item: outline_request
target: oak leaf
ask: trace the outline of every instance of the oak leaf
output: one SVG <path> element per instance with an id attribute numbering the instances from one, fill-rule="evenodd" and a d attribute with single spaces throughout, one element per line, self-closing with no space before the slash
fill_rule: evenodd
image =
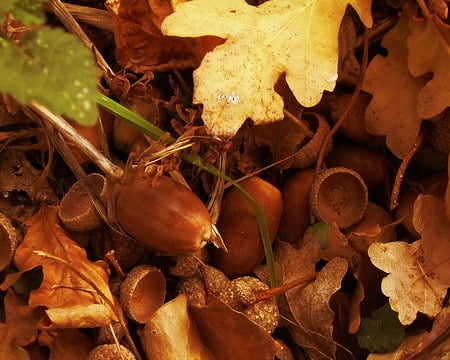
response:
<path id="1" fill-rule="evenodd" d="M 59 313 L 63 312 L 62 323 L 66 322 L 66 326 L 71 327 L 87 326 L 92 327 L 107 325 L 111 319 L 115 319 L 111 309 L 105 306 L 103 300 L 92 286 L 82 279 L 72 270 L 65 265 L 58 263 L 47 256 L 39 256 L 36 251 L 57 257 L 68 263 L 98 288 L 110 302 L 114 303 L 108 284 L 108 273 L 105 262 L 99 261 L 93 263 L 88 260 L 85 250 L 80 247 L 72 240 L 68 236 L 59 224 L 55 206 L 42 206 L 38 212 L 27 222 L 28 227 L 24 240 L 16 250 L 14 262 L 19 271 L 32 268 L 39 265 L 43 267 L 44 278 L 39 288 L 31 292 L 29 298 L 29 305 L 34 307 L 39 306 L 47 307 L 47 315 L 52 317 L 53 311 Z M 73 323 L 70 312 L 71 309 L 77 309 L 77 322 Z M 108 315 L 97 319 L 98 305 L 105 308 L 101 312 Z M 88 312 L 94 304 L 94 312 Z"/>
<path id="2" fill-rule="evenodd" d="M 283 119 L 283 99 L 274 91 L 274 86 L 281 74 L 285 74 L 286 81 L 298 101 L 308 108 L 318 103 L 324 90 L 333 91 L 336 82 L 338 70 L 338 36 L 340 24 L 348 3 L 354 8 L 366 26 L 371 27 L 372 20 L 369 0 L 279 0 L 266 2 L 256 7 L 249 5 L 243 0 L 216 1 L 212 0 L 195 0 L 175 6 L 175 12 L 167 17 L 162 23 L 161 30 L 164 34 L 185 37 L 196 37 L 206 35 L 212 35 L 226 39 L 225 43 L 217 47 L 206 55 L 198 69 L 194 71 L 194 103 L 203 103 L 203 119 L 208 130 L 214 135 L 233 136 L 248 117 L 256 123 L 264 123 Z"/>
<path id="3" fill-rule="evenodd" d="M 408 68 L 412 75 L 417 77 L 431 72 L 434 76 L 420 90 L 417 97 L 417 107 L 418 115 L 423 119 L 428 119 L 438 115 L 450 105 L 450 55 L 449 51 L 450 43 L 450 25 L 444 23 L 435 15 L 431 19 L 424 18 L 410 20 L 410 35 L 407 40 L 408 52 Z"/>
<path id="4" fill-rule="evenodd" d="M 440 312 L 447 290 L 448 286 L 440 282 L 439 280 L 427 275 L 423 270 L 424 260 L 424 252 L 421 246 L 422 239 L 410 244 L 400 241 L 385 244 L 379 243 L 375 243 L 370 246 L 368 250 L 368 254 L 373 264 L 380 269 L 389 274 L 382 280 L 381 287 L 382 292 L 391 299 L 389 301 L 393 310 L 399 313 L 398 315 L 400 322 L 404 325 L 410 325 L 415 319 L 419 311 L 431 317 L 435 316 Z"/>
<path id="5" fill-rule="evenodd" d="M 382 41 L 382 46 L 388 50 L 388 55 L 385 57 L 378 55 L 371 61 L 367 69 L 362 89 L 374 95 L 366 109 L 365 120 L 367 130 L 374 135 L 386 135 L 386 145 L 398 158 L 403 158 L 416 140 L 419 133 L 422 120 L 417 111 L 417 96 L 420 90 L 426 83 L 428 76 L 413 77 L 408 70 L 408 50 L 406 44 L 408 33 L 409 16 L 403 13 L 397 25 L 386 34 Z"/>

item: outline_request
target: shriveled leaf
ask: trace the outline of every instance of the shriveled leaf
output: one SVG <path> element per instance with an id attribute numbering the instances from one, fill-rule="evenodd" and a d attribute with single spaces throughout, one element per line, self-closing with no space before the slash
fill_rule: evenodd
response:
<path id="1" fill-rule="evenodd" d="M 295 343 L 302 347 L 312 359 L 336 359 L 335 355 L 337 346 L 333 338 L 333 327 L 334 313 L 331 309 L 329 303 L 331 297 L 336 291 L 340 289 L 342 279 L 348 269 L 348 265 L 346 260 L 342 258 L 334 258 L 322 269 L 314 282 L 310 283 L 304 287 L 291 289 L 286 294 L 288 303 L 293 316 L 294 323 L 289 323 L 288 328 Z"/>
<path id="2" fill-rule="evenodd" d="M 235 360 L 257 358 L 262 360 L 266 359 L 269 360 L 273 359 L 276 353 L 281 349 L 281 345 L 276 342 L 264 329 L 250 320 L 242 313 L 234 310 L 226 304 L 214 296 L 208 296 L 206 306 L 189 306 L 189 312 L 195 320 L 205 345 L 213 355 L 214 359 L 221 360 Z"/>
<path id="3" fill-rule="evenodd" d="M 417 95 L 428 79 L 427 76 L 414 78 L 408 71 L 408 50 L 406 44 L 406 39 L 408 35 L 408 29 L 409 15 L 403 13 L 397 25 L 386 34 L 382 41 L 382 46 L 388 50 L 388 54 L 385 58 L 378 54 L 370 63 L 367 69 L 362 89 L 374 95 L 366 110 L 365 117 L 366 126 L 369 132 L 375 135 L 386 135 L 386 144 L 397 157 L 403 158 L 416 140 L 419 133 L 422 120 L 417 111 Z"/>
<path id="4" fill-rule="evenodd" d="M 198 67 L 205 53 L 222 41 L 216 38 L 208 37 L 197 39 L 186 39 L 163 36 L 160 30 L 162 20 L 174 11 L 169 1 L 149 0 L 141 0 L 111 1 L 107 0 L 106 4 L 113 16 L 117 60 L 124 68 L 131 69 L 137 72 L 160 71 L 167 71 L 171 69 L 181 69 Z"/>
<path id="5" fill-rule="evenodd" d="M 68 267 L 48 258 L 37 255 L 35 249 L 57 257 L 65 261 L 97 286 L 108 299 L 113 303 L 113 298 L 108 285 L 108 273 L 105 262 L 101 261 L 93 263 L 88 260 L 85 250 L 80 247 L 72 240 L 67 235 L 58 223 L 58 219 L 55 207 L 42 206 L 38 212 L 27 222 L 28 228 L 24 239 L 16 251 L 14 262 L 19 271 L 31 268 L 37 265 L 42 265 L 44 276 L 41 286 L 30 293 L 29 306 L 44 306 L 50 309 L 66 309 L 66 320 L 71 326 L 82 325 L 84 320 L 90 321 L 89 326 L 95 327 L 105 325 L 105 318 L 98 318 L 97 324 L 88 311 L 85 319 L 79 317 L 77 323 L 73 323 L 70 311 L 72 307 L 79 310 L 79 307 L 104 304 L 104 302 L 93 288 Z M 105 309 L 111 319 L 115 319 L 110 308 Z"/>
<path id="6" fill-rule="evenodd" d="M 14 340 L 17 345 L 24 346 L 28 345 L 34 341 L 38 335 L 36 326 L 40 318 L 38 314 L 32 312 L 32 309 L 27 309 L 27 298 L 19 295 L 11 288 L 8 290 L 4 300 L 6 323 L 7 324 L 11 325 L 11 330 L 14 335 Z"/>
<path id="7" fill-rule="evenodd" d="M 338 65 L 338 39 L 339 27 L 348 3 L 355 9 L 366 26 L 371 27 L 372 21 L 370 9 L 371 2 L 366 0 L 302 0 L 286 0 L 268 1 L 256 7 L 248 5 L 244 0 L 216 1 L 211 0 L 196 0 L 176 5 L 175 13 L 164 19 L 161 29 L 164 34 L 186 37 L 196 37 L 206 35 L 217 36 L 228 40 L 205 56 L 200 67 L 194 73 L 194 102 L 203 104 L 203 119 L 210 132 L 217 135 L 233 136 L 248 117 L 258 124 L 283 119 L 283 100 L 274 90 L 274 86 L 281 74 L 285 74 L 286 80 L 297 100 L 303 105 L 309 107 L 318 103 L 324 90 L 333 91 L 337 79 Z"/>
<path id="8" fill-rule="evenodd" d="M 420 76 L 430 72 L 434 75 L 419 92 L 417 98 L 417 108 L 418 114 L 421 118 L 426 119 L 431 118 L 438 115 L 450 105 L 450 54 L 448 51 L 450 44 L 450 25 L 443 23 L 435 14 L 431 19 L 423 18 L 419 20 L 413 19 L 410 23 L 410 35 L 407 40 L 408 51 L 409 55 L 408 60 L 408 66 L 409 70 L 413 76 Z"/>
<path id="9" fill-rule="evenodd" d="M 27 351 L 23 348 L 14 343 L 14 332 L 12 328 L 14 325 L 12 324 L 0 323 L 0 339 L 1 355 L 0 355 L 3 359 L 26 360 L 30 360 L 30 356 Z"/>
<path id="10" fill-rule="evenodd" d="M 423 270 L 424 261 L 425 261 L 423 249 L 421 247 L 422 239 L 410 244 L 400 241 L 385 244 L 379 243 L 375 243 L 370 246 L 368 250 L 368 254 L 373 264 L 377 267 L 385 272 L 390 273 L 382 281 L 381 288 L 383 293 L 390 298 L 390 304 L 392 309 L 398 313 L 400 322 L 404 325 L 410 325 L 415 319 L 419 311 L 431 317 L 436 316 L 441 309 L 444 298 L 447 292 L 447 285 L 443 284 L 438 280 L 426 274 Z"/>
<path id="11" fill-rule="evenodd" d="M 146 324 L 142 333 L 141 339 L 146 356 L 150 359 L 192 359 L 205 360 L 214 359 L 203 343 L 194 320 L 188 312 L 186 295 L 182 294 L 173 300 L 165 304 L 154 313 Z"/>
<path id="12" fill-rule="evenodd" d="M 27 104 L 34 100 L 46 106 L 56 114 L 65 115 L 84 125 L 93 125 L 97 120 L 97 111 L 96 102 L 98 95 L 96 84 L 97 72 L 91 52 L 75 37 L 59 29 L 53 29 L 45 27 L 39 27 L 28 32 L 20 42 L 16 43 L 0 37 L 0 47 L 2 55 L 0 59 L 0 91 L 12 95 L 23 104 Z"/>
<path id="13" fill-rule="evenodd" d="M 423 266 L 423 270 L 426 274 L 434 279 L 439 281 L 444 285 L 450 286 L 450 222 L 445 213 L 445 205 L 444 200 L 430 195 L 419 195 L 414 204 L 413 219 L 413 223 L 415 228 L 421 236 L 421 245 L 425 259 Z"/>
<path id="14" fill-rule="evenodd" d="M 62 359 L 63 360 L 84 360 L 88 358 L 88 354 L 94 347 L 94 341 L 78 329 L 65 329 L 61 331 L 60 329 L 50 344 L 46 344 L 50 349 L 50 360 Z"/>
<path id="15" fill-rule="evenodd" d="M 2 0 L 0 3 L 0 14 L 10 13 L 14 19 L 20 22 L 24 25 L 39 24 L 43 24 L 46 20 L 45 13 L 42 6 L 48 0 Z"/>
<path id="16" fill-rule="evenodd" d="M 373 352 L 384 353 L 394 349 L 400 345 L 405 336 L 404 328 L 399 321 L 396 313 L 390 308 L 389 304 L 386 304 L 373 312 L 370 318 L 363 318 L 359 329 L 356 335 L 359 345 L 373 353 Z"/>

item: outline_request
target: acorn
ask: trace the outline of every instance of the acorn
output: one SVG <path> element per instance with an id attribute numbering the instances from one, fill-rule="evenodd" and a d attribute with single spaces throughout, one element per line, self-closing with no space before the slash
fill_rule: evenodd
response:
<path id="1" fill-rule="evenodd" d="M 255 213 L 251 204 L 237 188 L 233 188 L 225 195 L 217 225 L 219 231 L 229 252 L 216 248 L 212 249 L 212 255 L 217 267 L 227 275 L 231 277 L 250 273 L 264 257 L 265 253 Z M 282 210 L 282 196 L 280 191 L 275 187 L 261 178 L 254 176 L 241 182 L 240 184 L 260 206 L 265 216 L 271 240 L 273 240 L 276 234 L 281 216 Z"/>
<path id="2" fill-rule="evenodd" d="M 283 199 L 283 209 L 278 231 L 278 236 L 281 241 L 297 244 L 302 239 L 303 235 L 310 223 L 310 197 L 311 187 L 315 177 L 315 173 L 314 169 L 304 169 L 293 174 L 286 182 L 281 190 Z"/>
<path id="3" fill-rule="evenodd" d="M 198 197 L 190 190 L 179 183 L 164 175 L 156 177 L 147 177 L 140 172 L 129 182 L 115 184 L 116 216 L 119 224 L 123 230 L 140 242 L 155 250 L 165 253 L 173 254 L 190 253 L 198 251 L 208 242 L 212 233 L 212 222 L 207 209 Z"/>
<path id="4" fill-rule="evenodd" d="M 353 144 L 347 141 L 348 142 L 334 144 L 332 151 L 327 157 L 326 162 L 328 167 L 346 167 L 354 170 L 359 174 L 360 174 L 369 189 L 371 189 L 382 184 L 386 175 L 385 170 L 384 157 L 382 151 L 375 148 L 357 144 Z"/>
<path id="5" fill-rule="evenodd" d="M 360 144 L 373 147 L 381 146 L 384 142 L 384 136 L 377 136 L 369 133 L 365 124 L 365 111 L 371 99 L 371 95 L 362 91 L 358 97 L 355 104 L 351 109 L 345 120 L 340 126 L 338 131 L 348 139 Z M 350 102 L 353 95 L 352 93 L 345 93 L 340 95 L 336 101 L 332 104 L 332 108 L 330 112 L 331 119 L 335 124 L 346 110 Z"/>

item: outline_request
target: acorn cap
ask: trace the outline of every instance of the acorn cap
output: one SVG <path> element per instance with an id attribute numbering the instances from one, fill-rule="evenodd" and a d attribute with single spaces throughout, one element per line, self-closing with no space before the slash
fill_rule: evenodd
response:
<path id="1" fill-rule="evenodd" d="M 84 189 L 80 181 L 77 181 L 64 196 L 60 203 L 58 210 L 58 216 L 65 227 L 70 230 L 81 232 L 93 230 L 101 224 L 102 220 L 95 207 L 91 199 Z M 92 187 L 92 191 L 96 193 L 101 198 L 105 196 L 106 190 L 106 180 L 103 175 L 95 173 L 90 173 L 87 177 L 89 183 Z"/>
<path id="2" fill-rule="evenodd" d="M 347 228 L 359 222 L 364 215 L 368 202 L 368 191 L 363 179 L 356 171 L 342 167 L 330 168 L 317 175 L 313 183 L 311 193 L 311 208 L 313 213 L 316 218 L 323 222 L 330 223 L 336 223 L 339 228 Z"/>
<path id="3" fill-rule="evenodd" d="M 94 348 L 89 354 L 87 360 L 135 360 L 136 358 L 131 351 L 126 348 L 126 347 L 122 345 L 112 344 L 103 344 L 105 345 L 100 345 Z"/>
<path id="4" fill-rule="evenodd" d="M 120 289 L 120 302 L 126 315 L 135 322 L 145 324 L 149 319 L 151 315 L 163 305 L 166 291 L 166 284 L 165 277 L 159 269 L 150 265 L 140 265 L 133 268 L 122 283 Z"/>

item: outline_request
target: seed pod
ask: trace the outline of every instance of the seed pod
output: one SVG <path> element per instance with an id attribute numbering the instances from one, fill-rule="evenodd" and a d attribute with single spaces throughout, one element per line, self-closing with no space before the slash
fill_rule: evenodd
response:
<path id="1" fill-rule="evenodd" d="M 116 217 L 121 227 L 137 240 L 155 250 L 172 254 L 189 253 L 197 251 L 207 243 L 212 233 L 212 224 L 210 216 L 205 206 L 195 194 L 185 187 L 166 176 L 161 176 L 157 178 L 147 178 L 138 173 L 132 183 L 124 184 L 117 184 L 115 188 L 116 198 Z"/>
<path id="2" fill-rule="evenodd" d="M 368 202 L 368 190 L 363 180 L 359 174 L 353 170 L 341 167 L 330 168 L 324 171 L 317 176 L 312 186 L 311 197 L 311 207 L 314 215 L 321 221 L 328 223 L 335 222 L 339 228 L 347 228 L 355 224 L 363 218 Z"/>
<path id="3" fill-rule="evenodd" d="M 229 252 L 219 249 L 212 249 L 212 254 L 217 267 L 227 275 L 231 277 L 250 273 L 264 257 L 264 249 L 259 229 L 253 208 L 250 203 L 237 188 L 233 188 L 225 195 L 217 225 L 219 231 Z M 281 192 L 276 188 L 267 182 L 258 177 L 250 177 L 239 184 L 249 193 L 262 209 L 266 219 L 271 239 L 272 241 L 277 231 L 282 211 L 282 199 Z"/>

